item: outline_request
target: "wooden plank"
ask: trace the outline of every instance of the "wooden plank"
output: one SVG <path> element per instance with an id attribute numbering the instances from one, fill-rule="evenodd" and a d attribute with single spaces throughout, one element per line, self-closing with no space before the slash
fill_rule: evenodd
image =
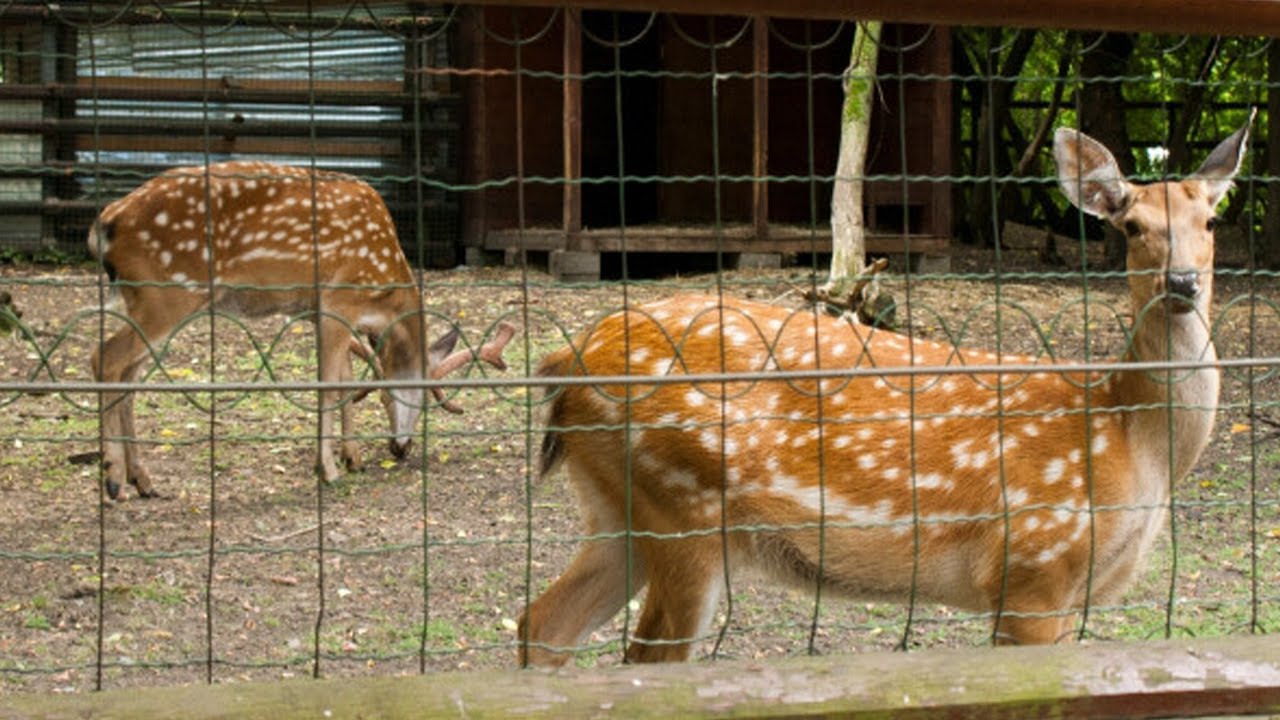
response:
<path id="1" fill-rule="evenodd" d="M 831 244 L 830 231 L 816 231 L 811 235 L 807 230 L 783 226 L 770 226 L 766 238 L 757 238 L 752 226 L 734 226 L 717 230 L 705 227 L 666 227 L 632 226 L 626 229 L 626 247 L 629 252 L 715 252 L 717 248 L 726 253 L 750 252 L 777 253 L 829 252 Z M 624 238 L 617 228 L 593 229 L 567 234 L 560 229 L 527 228 L 521 232 L 513 229 L 488 231 L 485 236 L 484 247 L 490 250 L 513 248 L 540 251 L 570 248 L 586 252 L 620 252 Z M 948 254 L 950 240 L 946 237 L 913 235 L 909 239 L 899 234 L 871 234 L 866 239 L 867 252 L 893 254 L 905 252 L 933 255 Z"/>
<path id="2" fill-rule="evenodd" d="M 946 0 L 700 0 L 696 12 L 709 15 L 764 16 L 821 19 L 872 19 L 904 23 L 1106 30 L 1149 33 L 1187 33 L 1201 35 L 1280 36 L 1280 3 L 1273 0 L 1054 0 L 1019 2 L 1008 0 L 967 0 L 963 3 Z M 582 0 L 576 4 L 583 8 L 634 11 L 689 12 L 689 0 Z M 523 6 L 555 5 L 548 0 L 474 0 L 480 4 Z"/>
<path id="3" fill-rule="evenodd" d="M 1230 638 L 1039 647 L 961 649 L 794 658 L 766 662 L 736 661 L 544 671 L 499 671 L 433 674 L 414 677 L 351 678 L 157 688 L 132 688 L 80 695 L 8 695 L 0 712 L 0 720 L 103 718 L 288 720 L 292 718 L 349 717 L 409 718 L 484 717 L 562 718 L 603 716 L 637 718 L 725 716 L 757 718 L 864 717 L 914 718 L 969 717 L 996 718 L 1059 717 L 1088 718 L 1148 718 L 1280 712 L 1280 659 L 1274 635 Z"/>
<path id="4" fill-rule="evenodd" d="M 36 133 L 49 135 L 60 133 L 97 133 L 113 135 L 182 134 L 195 135 L 205 133 L 237 137 L 265 136 L 370 137 L 411 138 L 420 130 L 426 134 L 452 134 L 458 130 L 457 122 L 428 120 L 416 124 L 411 121 L 397 121 L 377 122 L 341 120 L 226 120 L 212 114 L 205 120 L 153 118 L 135 118 L 125 119 L 80 117 L 76 118 L 0 119 L 0 133 Z M 0 108 L 13 106 L 0 103 Z"/>
<path id="5" fill-rule="evenodd" d="M 272 155 L 318 155 L 364 157 L 374 156 L 399 159 L 401 155 L 399 143 L 374 141 L 364 142 L 311 141 L 307 139 L 271 138 L 241 138 L 228 140 L 218 136 L 212 136 L 208 145 L 208 151 L 214 153 L 246 153 Z M 203 138 L 199 137 L 127 136 L 108 136 L 76 135 L 71 145 L 77 150 L 176 152 L 204 152 L 206 148 Z"/>
<path id="6" fill-rule="evenodd" d="M 397 85 L 393 90 L 382 90 L 383 83 L 323 83 L 328 87 L 311 91 L 303 81 L 279 81 L 280 88 L 265 87 L 270 81 L 244 82 L 234 80 L 225 85 L 206 88 L 188 81 L 166 83 L 162 79 L 130 77 L 126 78 L 110 78 L 110 82 L 95 85 L 82 78 L 76 83 L 18 84 L 0 84 L 0 100 L 15 99 L 74 99 L 150 100 L 160 96 L 169 101 L 184 102 L 199 102 L 206 99 L 235 103 L 306 104 L 313 101 L 318 104 L 351 106 L 376 105 L 408 107 L 416 99 L 428 102 L 450 104 L 460 102 L 460 96 L 424 88 L 418 99 Z M 109 78 L 97 78 L 101 82 Z"/>
<path id="7" fill-rule="evenodd" d="M 217 96 L 232 90 L 264 91 L 274 93 L 288 92 L 349 93 L 361 92 L 379 95 L 402 95 L 406 90 L 404 84 L 397 81 L 358 80 L 348 81 L 313 79 L 271 79 L 247 77 L 195 78 L 179 78 L 133 75 L 125 77 L 107 76 L 90 77 L 84 76 L 77 78 L 76 87 L 87 89 L 96 87 L 101 91 L 145 87 L 157 94 L 166 94 L 172 92 L 192 92 Z"/>

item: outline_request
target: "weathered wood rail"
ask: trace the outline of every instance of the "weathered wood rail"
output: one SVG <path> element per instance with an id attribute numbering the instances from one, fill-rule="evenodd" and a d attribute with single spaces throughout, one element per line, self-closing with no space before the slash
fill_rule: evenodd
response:
<path id="1" fill-rule="evenodd" d="M 702 14 L 833 19 L 878 19 L 890 22 L 953 25 L 1032 27 L 1158 33 L 1185 33 L 1207 35 L 1280 35 L 1280 4 L 1272 0 L 1074 0 L 1042 0 L 1038 2 L 1013 2 L 1009 0 L 967 0 L 963 2 L 941 2 L 937 0 L 699 0 L 695 11 Z M 674 12 L 691 12 L 694 4 L 687 0 L 577 0 L 573 5 L 586 9 Z M 555 6 L 551 0 L 470 0 L 479 4 L 539 6 Z"/>
<path id="2" fill-rule="evenodd" d="M 1273 715 L 1280 713 L 1280 637 L 1266 635 L 1219 639 L 990 649 L 984 648 L 797 658 L 765 662 L 729 661 L 587 670 L 471 672 L 395 678 L 382 677 L 112 690 L 82 696 L 0 696 L 0 720 L 76 718 L 288 719 L 293 718 L 467 718 L 518 717 L 538 718 L 726 716 L 760 718 L 852 717 L 929 718 L 1030 718 L 1034 717 L 1131 718 Z"/>

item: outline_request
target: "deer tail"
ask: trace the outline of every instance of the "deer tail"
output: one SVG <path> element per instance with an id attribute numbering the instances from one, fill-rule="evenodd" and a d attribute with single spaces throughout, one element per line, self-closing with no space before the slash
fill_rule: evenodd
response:
<path id="1" fill-rule="evenodd" d="M 564 445 L 561 437 L 567 394 L 560 385 L 547 385 L 544 396 L 551 399 L 546 419 L 546 427 L 540 451 L 539 473 L 541 478 L 546 478 L 558 468 L 564 459 Z M 536 374 L 541 377 L 565 377 L 572 374 L 575 356 L 571 347 L 564 347 L 547 356 L 538 367 Z"/>

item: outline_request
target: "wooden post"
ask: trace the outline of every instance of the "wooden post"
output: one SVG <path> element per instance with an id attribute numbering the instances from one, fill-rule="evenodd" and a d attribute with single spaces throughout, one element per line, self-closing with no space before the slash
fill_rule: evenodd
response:
<path id="1" fill-rule="evenodd" d="M 466 109 L 466 124 L 462 140 L 461 173 L 464 182 L 479 183 L 489 179 L 490 172 L 487 150 L 490 140 L 486 95 L 488 82 L 484 73 L 480 71 L 463 82 Z M 460 65 L 463 69 L 482 70 L 486 68 L 486 39 L 484 30 L 485 12 L 484 7 L 472 7 L 463 11 L 458 33 Z M 486 190 L 478 189 L 464 194 L 462 200 L 464 246 L 479 254 L 482 250 L 488 228 Z"/>
<path id="2" fill-rule="evenodd" d="M 768 186 L 764 179 L 769 173 L 768 167 L 769 97 L 768 85 L 769 57 L 769 26 L 766 18 L 758 16 L 753 19 L 753 97 L 754 107 L 753 120 L 753 186 L 752 213 L 756 242 L 767 241 L 769 232 Z"/>
<path id="3" fill-rule="evenodd" d="M 582 190 L 580 182 L 582 171 L 582 76 L 583 71 L 581 9 L 575 7 L 564 9 L 563 68 L 563 149 L 564 157 L 563 226 L 566 242 L 582 228 Z"/>

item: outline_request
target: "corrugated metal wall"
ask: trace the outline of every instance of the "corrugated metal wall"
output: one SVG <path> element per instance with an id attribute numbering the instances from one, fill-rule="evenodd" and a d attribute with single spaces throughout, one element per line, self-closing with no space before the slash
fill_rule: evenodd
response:
<path id="1" fill-rule="evenodd" d="M 76 69 L 82 83 L 91 78 L 110 78 L 215 80 L 227 86 L 246 80 L 337 80 L 349 82 L 404 82 L 405 53 L 403 40 L 372 31 L 339 30 L 310 39 L 290 37 L 273 28 L 233 27 L 200 38 L 198 29 L 165 25 L 111 26 L 80 35 Z M 349 121 L 371 123 L 403 120 L 400 108 L 377 105 L 347 106 L 342 105 L 226 102 L 218 99 L 195 101 L 137 100 L 88 98 L 76 102 L 76 116 L 101 121 L 115 120 L 317 122 Z M 308 164 L 313 157 L 318 165 L 356 170 L 398 172 L 398 164 L 384 158 L 266 152 L 173 151 L 116 151 L 77 150 L 78 161 L 170 166 L 236 159 L 263 159 L 293 164 Z M 132 185 L 137 181 L 128 177 L 109 180 L 116 185 Z"/>
<path id="2" fill-rule="evenodd" d="M 409 57 L 411 28 L 430 27 L 434 19 L 421 21 L 427 10 L 399 4 L 325 10 L 328 16 L 269 15 L 272 3 L 247 5 L 243 12 L 228 13 L 191 3 L 170 5 L 171 16 L 125 14 L 107 24 L 77 23 L 67 15 L 50 11 L 42 17 L 44 44 L 58 47 L 59 78 L 6 75 L 9 83 L 26 82 L 35 96 L 41 87 L 57 86 L 57 101 L 35 100 L 36 115 L 25 120 L 44 123 L 41 133 L 21 136 L 22 158 L 13 142 L 0 142 L 0 193 L 44 187 L 28 206 L 5 208 L 44 218 L 42 231 L 26 227 L 0 236 L 0 243 L 22 247 L 53 242 L 74 249 L 95 210 L 167 167 L 233 159 L 258 159 L 344 170 L 364 177 L 384 195 L 396 218 L 407 255 L 432 266 L 454 263 L 459 231 L 456 200 L 441 185 L 456 179 L 461 106 L 451 88 L 430 87 L 430 92 L 413 97 L 414 79 L 407 67 L 450 63 L 449 32 L 440 32 L 419 43 L 418 58 Z M 0 140 L 6 137 L 2 123 L 20 109 L 8 94 L 0 98 Z M 0 26 L 16 27 L 20 19 L 0 9 Z M 28 49 L 23 65 L 44 62 L 49 76 L 47 57 L 33 57 Z M 27 185 L 13 185 L 25 172 Z M 415 116 L 430 121 L 414 127 Z M 416 114 L 413 102 L 425 105 Z"/>

